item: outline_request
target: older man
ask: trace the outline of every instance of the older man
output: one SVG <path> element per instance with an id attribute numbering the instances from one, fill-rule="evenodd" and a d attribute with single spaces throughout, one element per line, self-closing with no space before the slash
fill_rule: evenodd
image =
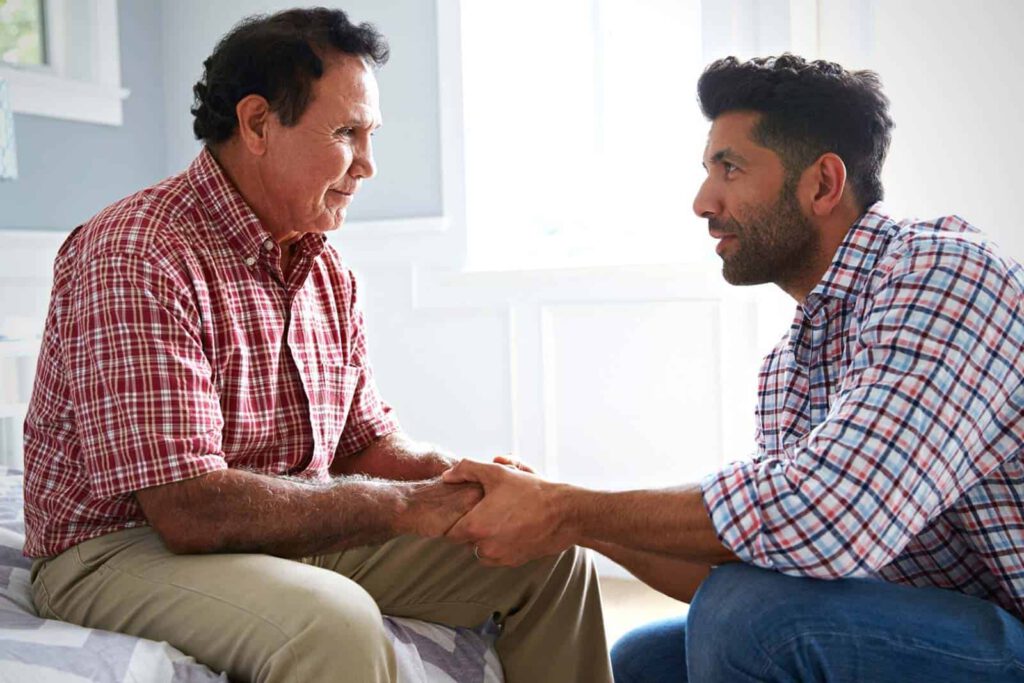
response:
<path id="1" fill-rule="evenodd" d="M 206 147 L 185 172 L 110 206 L 74 232 L 61 249 L 32 403 L 26 422 L 26 554 L 34 557 L 33 594 L 43 616 L 169 642 L 232 679 L 268 681 L 395 681 L 394 657 L 383 631 L 380 612 L 470 627 L 496 615 L 502 629 L 497 646 L 509 681 L 598 681 L 610 679 L 596 578 L 586 557 L 574 550 L 515 569 L 484 569 L 467 549 L 438 540 L 481 498 L 477 484 L 444 484 L 436 477 L 454 462 L 449 456 L 406 439 L 373 382 L 355 281 L 323 234 L 339 227 L 361 184 L 375 174 L 370 138 L 382 122 L 373 67 L 387 61 L 387 45 L 370 25 L 352 25 L 341 10 L 296 10 L 244 21 L 217 45 L 196 88 L 195 131 Z"/>
<path id="2" fill-rule="evenodd" d="M 612 650 L 616 681 L 893 681 L 1024 681 L 1024 338 L 1024 270 L 977 230 L 955 215 L 926 222 L 897 222 L 884 212 L 880 175 L 893 125 L 876 75 L 788 55 L 744 62 L 726 58 L 709 66 L 698 84 L 701 106 L 712 123 L 703 160 L 708 175 L 692 204 L 716 242 L 726 281 L 736 285 L 774 282 L 797 302 L 793 323 L 761 368 L 754 460 L 731 464 L 700 482 L 661 490 L 604 492 L 551 483 L 495 465 L 463 462 L 445 477 L 452 482 L 482 482 L 486 496 L 449 534 L 477 545 L 485 562 L 511 565 L 579 543 L 601 550 L 662 591 L 692 603 L 688 615 L 632 633 Z"/>

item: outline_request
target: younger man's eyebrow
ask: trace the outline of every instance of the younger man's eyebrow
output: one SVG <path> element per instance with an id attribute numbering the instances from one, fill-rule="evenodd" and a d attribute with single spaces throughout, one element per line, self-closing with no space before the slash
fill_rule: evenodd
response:
<path id="1" fill-rule="evenodd" d="M 711 158 L 711 164 L 717 164 L 726 161 L 736 162 L 740 164 L 747 164 L 747 159 L 740 154 L 734 151 L 731 147 L 727 147 L 716 152 Z"/>

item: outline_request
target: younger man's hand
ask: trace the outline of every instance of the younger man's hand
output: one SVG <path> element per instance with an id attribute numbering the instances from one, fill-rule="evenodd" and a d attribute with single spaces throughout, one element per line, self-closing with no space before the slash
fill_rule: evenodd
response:
<path id="1" fill-rule="evenodd" d="M 450 484 L 478 483 L 484 490 L 483 500 L 454 525 L 447 535 L 450 539 L 472 546 L 481 563 L 488 566 L 516 566 L 539 557 L 556 554 L 572 546 L 574 542 L 563 513 L 564 492 L 568 487 L 548 482 L 534 475 L 503 464 L 482 463 L 464 460 L 441 477 Z"/>

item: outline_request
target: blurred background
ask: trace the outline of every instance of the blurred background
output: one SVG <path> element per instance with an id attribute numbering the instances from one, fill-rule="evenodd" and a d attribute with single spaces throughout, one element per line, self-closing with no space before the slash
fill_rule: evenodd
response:
<path id="1" fill-rule="evenodd" d="M 903 217 L 959 213 L 995 237 L 1013 257 L 1024 258 L 1016 198 L 1023 180 L 1019 38 L 1024 3 L 1011 0 L 351 0 L 337 4 L 355 20 L 374 22 L 390 41 L 393 58 L 379 73 L 385 126 L 375 137 L 379 176 L 365 186 L 344 227 L 330 238 L 365 285 L 371 352 L 381 389 L 411 435 L 478 459 L 512 452 L 550 477 L 607 489 L 660 486 L 689 481 L 750 452 L 756 372 L 761 357 L 787 329 L 794 303 L 772 287 L 730 288 L 721 281 L 712 241 L 689 207 L 703 174 L 700 160 L 708 127 L 695 105 L 695 81 L 706 62 L 731 53 L 745 58 L 788 51 L 880 72 L 897 126 L 884 178 L 890 212 Z M 67 233 L 109 203 L 185 168 L 200 148 L 191 134 L 191 89 L 217 39 L 243 16 L 294 6 L 273 0 L 0 0 L 0 290 L 0 465 L 20 462 L 22 424 L 47 304 L 53 255 Z M 621 576 L 622 570 L 602 560 L 602 573 Z"/>

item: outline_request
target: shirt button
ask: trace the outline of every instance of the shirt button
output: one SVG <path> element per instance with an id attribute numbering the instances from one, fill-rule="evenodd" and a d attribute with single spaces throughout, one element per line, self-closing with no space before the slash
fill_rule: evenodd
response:
<path id="1" fill-rule="evenodd" d="M 264 248 L 268 251 L 272 251 L 274 247 L 274 241 L 271 239 L 267 239 L 263 244 Z"/>
<path id="2" fill-rule="evenodd" d="M 251 266 L 255 265 L 257 259 L 254 257 L 249 256 L 251 257 L 246 258 L 244 262 L 248 266 L 252 267 Z"/>

